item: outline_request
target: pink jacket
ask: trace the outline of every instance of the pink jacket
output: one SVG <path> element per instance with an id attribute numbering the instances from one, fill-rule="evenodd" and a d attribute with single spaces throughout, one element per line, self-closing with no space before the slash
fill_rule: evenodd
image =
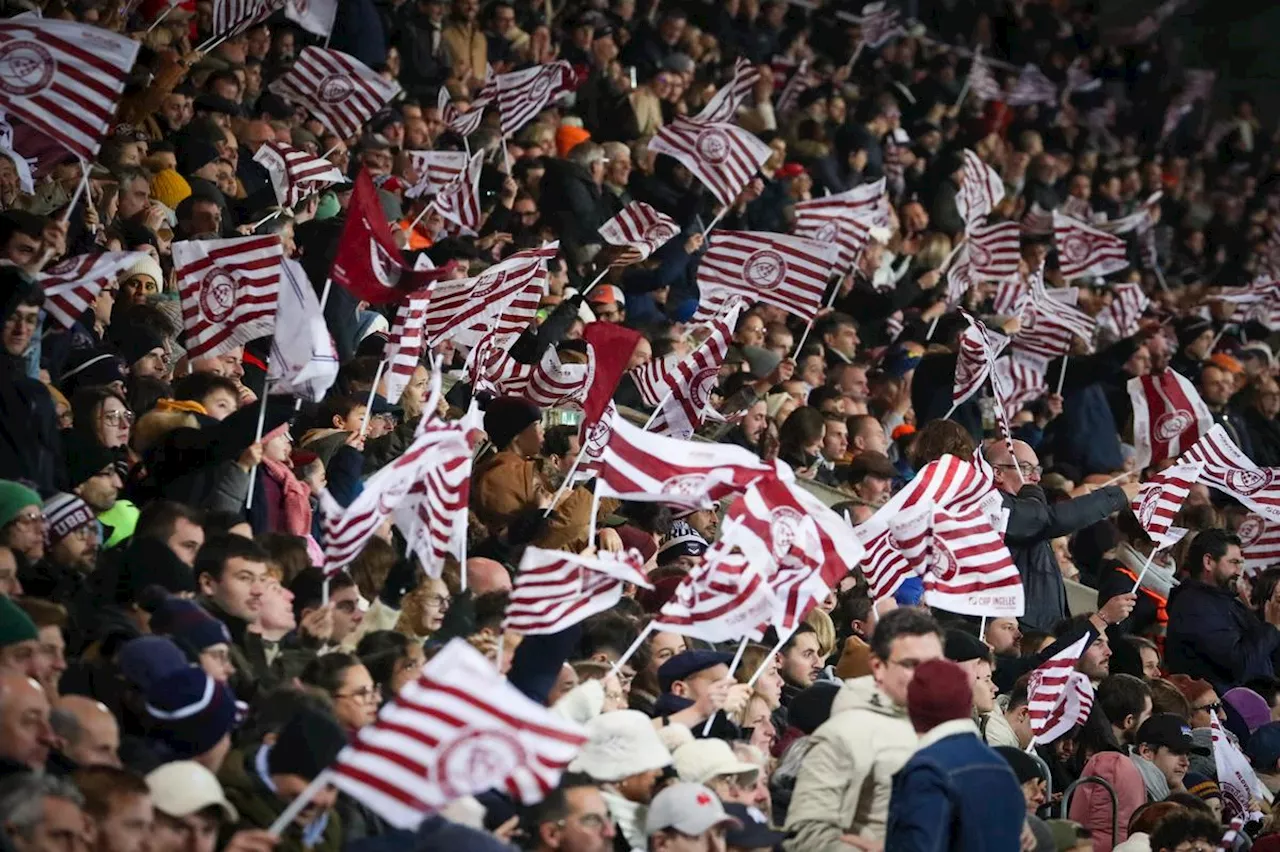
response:
<path id="1" fill-rule="evenodd" d="M 1118 837 L 1112 838 L 1112 803 L 1107 791 L 1098 784 L 1084 784 L 1075 789 L 1070 803 L 1069 817 L 1092 832 L 1095 852 L 1111 852 L 1114 846 L 1126 839 L 1128 824 L 1134 812 L 1146 802 L 1146 790 L 1140 773 L 1127 756 L 1119 752 L 1102 752 L 1093 756 L 1085 765 L 1080 777 L 1098 776 L 1110 783 L 1116 792 Z"/>

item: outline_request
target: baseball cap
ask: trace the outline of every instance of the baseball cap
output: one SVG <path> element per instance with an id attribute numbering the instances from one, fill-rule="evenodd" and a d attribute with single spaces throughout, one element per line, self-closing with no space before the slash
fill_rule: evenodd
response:
<path id="1" fill-rule="evenodd" d="M 1163 746 L 1177 753 L 1205 755 L 1209 754 L 1209 750 L 1195 746 L 1190 727 L 1181 717 L 1170 713 L 1162 713 L 1151 716 L 1140 728 L 1136 738 L 1137 745 Z"/>
<path id="2" fill-rule="evenodd" d="M 758 808 L 738 803 L 724 804 L 725 813 L 741 822 L 741 828 L 730 828 L 726 835 L 727 846 L 745 849 L 754 849 L 773 848 L 782 842 L 788 836 L 786 832 L 778 831 L 769 828 L 767 817 Z"/>
<path id="3" fill-rule="evenodd" d="M 622 306 L 626 305 L 625 295 L 621 289 L 614 285 L 602 284 L 593 288 L 586 298 L 587 302 L 593 304 L 611 304 L 616 303 Z"/>
<path id="4" fill-rule="evenodd" d="M 226 798 L 221 784 L 210 770 L 195 761 L 183 760 L 166 763 L 149 773 L 145 779 L 149 789 L 153 806 L 159 811 L 170 817 L 181 818 L 197 813 L 211 806 L 219 807 L 228 823 L 238 822 L 238 812 Z"/>
<path id="5" fill-rule="evenodd" d="M 718 825 L 736 829 L 742 827 L 737 819 L 727 814 L 719 798 L 709 789 L 701 784 L 677 783 L 666 788 L 651 801 L 645 821 L 645 833 L 647 838 L 665 829 L 674 829 L 686 835 L 697 836 Z"/>

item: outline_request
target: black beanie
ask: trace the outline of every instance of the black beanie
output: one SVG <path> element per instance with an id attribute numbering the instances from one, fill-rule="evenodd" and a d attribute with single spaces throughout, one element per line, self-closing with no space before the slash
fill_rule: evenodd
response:
<path id="1" fill-rule="evenodd" d="M 139 323 L 122 322 L 119 326 L 112 324 L 109 328 L 110 338 L 124 359 L 126 364 L 131 366 L 155 348 L 164 348 L 165 338 L 157 332 Z"/>
<path id="2" fill-rule="evenodd" d="M 304 705 L 289 720 L 284 726 L 267 756 L 268 772 L 273 775 L 282 774 L 297 775 L 310 781 L 331 765 L 347 742 L 347 738 L 341 726 L 332 715 Z"/>
<path id="3" fill-rule="evenodd" d="M 120 450 L 106 448 L 93 441 L 83 439 L 66 442 L 68 482 L 73 489 L 99 473 L 107 467 L 115 464 L 124 457 Z"/>
<path id="4" fill-rule="evenodd" d="M 945 631 L 944 655 L 946 659 L 958 663 L 974 660 L 984 660 L 991 661 L 992 653 L 990 648 L 975 636 L 961 629 L 952 628 Z"/>
<path id="5" fill-rule="evenodd" d="M 135 537 L 128 545 L 121 556 L 114 598 L 117 604 L 137 603 L 143 599 L 143 591 L 151 587 L 160 587 L 170 594 L 196 593 L 198 589 L 193 569 L 181 560 L 162 540 Z"/>
<path id="6" fill-rule="evenodd" d="M 541 420 L 541 411 L 537 406 L 523 399 L 503 396 L 490 400 L 485 408 L 484 427 L 490 441 L 496 449 L 503 450 L 528 426 Z"/>
<path id="7" fill-rule="evenodd" d="M 819 681 L 800 692 L 791 700 L 787 708 L 787 722 L 809 736 L 830 717 L 833 702 L 840 688 L 840 684 L 826 681 Z"/>
<path id="8" fill-rule="evenodd" d="M 1039 766 L 1030 755 L 1018 748 L 1006 746 L 1002 746 L 994 748 L 1009 764 L 1020 784 L 1043 777 Z"/>

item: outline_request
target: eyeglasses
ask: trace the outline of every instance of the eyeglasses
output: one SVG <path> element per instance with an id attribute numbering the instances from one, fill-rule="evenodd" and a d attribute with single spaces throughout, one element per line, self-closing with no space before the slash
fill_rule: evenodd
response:
<path id="1" fill-rule="evenodd" d="M 434 595 L 423 598 L 425 606 L 440 608 L 449 608 L 451 601 L 450 596 L 441 595 Z"/>
<path id="2" fill-rule="evenodd" d="M 376 685 L 369 687 L 365 687 L 346 694 L 338 693 L 334 693 L 334 698 L 351 698 L 361 702 L 379 700 L 381 696 L 381 689 Z"/>
<path id="3" fill-rule="evenodd" d="M 132 423 L 134 418 L 133 412 L 126 410 L 120 411 L 112 411 L 104 412 L 102 416 L 104 422 L 108 425 L 114 426 L 123 424 L 127 425 Z"/>
<path id="4" fill-rule="evenodd" d="M 1032 465 L 1028 463 L 1021 463 L 1017 464 L 995 464 L 994 467 L 1006 469 L 1019 469 L 1024 476 L 1041 475 L 1043 471 L 1043 467 L 1039 465 Z"/>
<path id="5" fill-rule="evenodd" d="M 1194 711 L 1198 712 L 1202 711 L 1220 714 L 1224 712 L 1224 704 L 1220 702 L 1194 707 Z"/>
<path id="6" fill-rule="evenodd" d="M 14 518 L 13 523 L 26 525 L 43 524 L 45 521 L 43 514 L 39 511 L 35 511 L 21 514 Z"/>

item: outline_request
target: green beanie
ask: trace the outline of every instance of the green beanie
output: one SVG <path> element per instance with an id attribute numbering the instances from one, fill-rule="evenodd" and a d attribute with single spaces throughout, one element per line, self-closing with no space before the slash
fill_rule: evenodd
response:
<path id="1" fill-rule="evenodd" d="M 317 221 L 321 221 L 335 217 L 341 212 L 340 203 L 335 193 L 329 192 L 325 192 L 321 197 L 314 217 Z"/>
<path id="2" fill-rule="evenodd" d="M 38 630 L 34 622 L 17 604 L 7 597 L 0 597 L 0 649 L 25 641 L 38 639 Z"/>
<path id="3" fill-rule="evenodd" d="M 30 506 L 40 509 L 43 503 L 38 493 L 30 488 L 14 481 L 0 480 L 0 528 L 6 526 L 16 518 L 22 510 Z"/>

